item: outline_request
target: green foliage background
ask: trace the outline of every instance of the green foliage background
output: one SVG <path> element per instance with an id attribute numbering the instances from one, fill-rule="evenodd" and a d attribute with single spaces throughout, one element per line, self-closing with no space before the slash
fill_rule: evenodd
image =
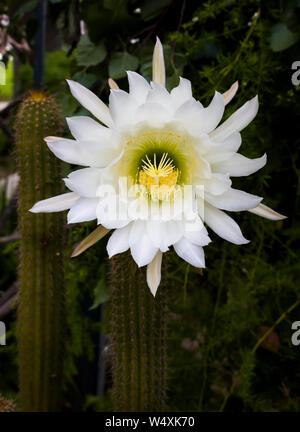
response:
<path id="1" fill-rule="evenodd" d="M 48 32 L 45 85 L 56 98 L 64 116 L 80 115 L 84 113 L 67 89 L 65 78 L 77 80 L 97 93 L 104 101 L 108 100 L 108 75 L 117 80 L 120 87 L 127 89 L 126 70 L 135 70 L 151 79 L 151 58 L 156 34 L 163 41 L 167 70 L 167 85 L 169 89 L 178 83 L 179 76 L 184 76 L 192 81 L 194 96 L 206 105 L 216 90 L 225 92 L 235 80 L 239 80 L 239 92 L 226 109 L 227 117 L 249 99 L 259 94 L 260 108 L 257 117 L 242 133 L 243 141 L 241 153 L 249 157 L 257 157 L 266 152 L 268 156 L 267 166 L 251 177 L 234 179 L 233 186 L 264 197 L 264 203 L 289 217 L 284 222 L 272 222 L 246 212 L 234 215 L 251 244 L 240 246 L 233 245 L 210 233 L 213 241 L 205 250 L 207 268 L 200 272 L 171 254 L 170 286 L 169 371 L 169 409 L 184 411 L 300 411 L 300 347 L 291 344 L 291 323 L 300 319 L 299 248 L 299 144 L 300 86 L 291 84 L 292 62 L 300 60 L 299 45 L 300 0 L 281 1 L 235 0 L 204 1 L 156 0 L 86 0 L 76 1 L 50 0 L 48 6 Z M 110 410 L 110 378 L 108 373 L 105 396 L 101 399 L 86 393 L 78 383 L 78 359 L 87 358 L 91 361 L 97 354 L 94 339 L 101 326 L 91 315 L 90 308 L 96 309 L 109 295 L 106 279 L 108 264 L 105 250 L 106 238 L 77 259 L 69 259 L 72 247 L 94 228 L 94 222 L 70 227 L 69 244 L 65 252 L 68 268 L 67 277 L 68 331 L 66 368 L 65 409 Z M 12 17 L 7 31 L 19 41 L 23 35 L 33 49 L 36 24 L 33 11 L 38 1 L 30 0 L 20 3 L 12 0 L 1 6 L 0 13 L 7 13 Z M 0 347 L 0 392 L 10 396 L 17 392 L 16 366 L 17 362 L 14 337 L 14 314 L 7 317 L 9 331 L 7 347 Z M 1 267 L 0 290 L 6 290 L 15 277 L 17 242 L 0 248 L 0 263 Z M 15 82 L 15 97 L 33 86 L 32 59 L 28 54 L 12 52 L 19 65 Z M 2 158 L 13 160 L 12 144 L 0 130 Z M 12 232 L 16 223 L 14 213 L 6 226 L 5 235 Z M 80 19 L 85 22 L 87 33 L 80 36 Z M 105 361 L 108 372 L 110 362 L 108 345 Z M 78 394 L 78 405 L 73 405 L 72 395 Z M 2 213 L 6 204 L 3 196 L 1 205 Z M 105 320 L 100 329 L 105 332 Z M 10 59 L 7 53 L 3 61 Z"/>

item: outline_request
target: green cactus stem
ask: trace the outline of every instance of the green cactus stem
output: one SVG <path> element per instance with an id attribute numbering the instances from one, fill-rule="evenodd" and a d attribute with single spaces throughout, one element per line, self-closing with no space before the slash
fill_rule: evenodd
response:
<path id="1" fill-rule="evenodd" d="M 20 239 L 19 292 L 17 326 L 20 395 L 20 411 L 56 411 L 61 408 L 62 390 L 62 377 L 64 334 L 64 274 L 63 267 L 64 217 L 63 213 L 47 214 L 33 214 L 28 211 L 37 201 L 60 194 L 61 162 L 52 155 L 43 139 L 47 135 L 59 135 L 61 125 L 57 107 L 53 99 L 42 91 L 34 91 L 24 100 L 19 109 L 15 125 L 16 153 L 18 170 L 20 177 L 18 208 Z"/>
<path id="2" fill-rule="evenodd" d="M 146 411 L 155 412 L 164 410 L 166 399 L 166 324 L 167 312 L 166 308 L 167 290 L 163 280 L 154 299 L 146 283 L 145 268 L 138 268 L 128 252 L 111 258 L 111 268 L 110 277 L 111 289 L 110 312 L 110 336 L 113 353 L 113 394 L 114 412 L 141 412 Z M 166 262 L 164 261 L 163 274 L 166 274 Z"/>

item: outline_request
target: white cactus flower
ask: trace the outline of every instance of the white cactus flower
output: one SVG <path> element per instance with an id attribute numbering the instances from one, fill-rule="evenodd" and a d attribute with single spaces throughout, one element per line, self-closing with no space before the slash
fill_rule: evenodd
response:
<path id="1" fill-rule="evenodd" d="M 238 245 L 248 243 L 236 222 L 223 211 L 248 211 L 276 221 L 284 217 L 260 203 L 262 198 L 231 187 L 231 177 L 250 175 L 264 166 L 266 162 L 266 155 L 255 159 L 249 159 L 238 153 L 241 143 L 240 131 L 252 121 L 258 110 L 257 96 L 247 102 L 219 126 L 226 105 L 237 92 L 237 82 L 223 96 L 216 91 L 211 103 L 206 107 L 192 97 L 191 82 L 181 77 L 179 85 L 170 92 L 165 88 L 165 69 L 162 45 L 157 38 L 153 58 L 153 81 L 149 84 L 140 74 L 128 71 L 129 92 L 121 90 L 113 80 L 109 82 L 111 89 L 108 107 L 93 93 L 78 83 L 68 80 L 72 94 L 96 119 L 84 116 L 67 118 L 67 123 L 75 140 L 48 136 L 45 141 L 53 153 L 63 161 L 87 167 L 70 173 L 64 181 L 70 192 L 35 203 L 30 211 L 35 213 L 68 210 L 68 223 L 96 220 L 99 227 L 84 243 L 82 250 L 95 242 L 110 230 L 114 230 L 107 244 L 107 249 L 109 257 L 129 249 L 138 266 L 147 266 L 147 280 L 151 293 L 155 295 L 160 282 L 162 256 L 172 245 L 178 255 L 192 265 L 198 267 L 205 267 L 203 247 L 211 241 L 204 223 L 222 238 Z"/>

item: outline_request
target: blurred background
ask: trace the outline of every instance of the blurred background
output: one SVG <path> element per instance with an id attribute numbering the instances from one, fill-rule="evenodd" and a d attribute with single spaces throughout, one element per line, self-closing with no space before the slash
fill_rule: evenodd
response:
<path id="1" fill-rule="evenodd" d="M 264 197 L 264 204 L 289 217 L 285 221 L 273 222 L 246 212 L 234 215 L 250 244 L 240 246 L 232 245 L 211 233 L 212 243 L 205 248 L 207 268 L 202 271 L 191 266 L 172 255 L 169 269 L 170 297 L 168 409 L 177 411 L 300 411 L 300 346 L 292 343 L 292 322 L 300 320 L 299 203 L 299 156 L 300 72 L 300 0 L 262 2 L 257 0 L 182 1 L 177 0 L 3 0 L 0 6 L 0 79 L 5 74 L 6 82 L 0 87 L 0 321 L 6 322 L 6 346 L 0 346 L 0 395 L 15 400 L 18 392 L 17 368 L 18 363 L 15 329 L 18 294 L 17 271 L 18 264 L 17 187 L 19 179 L 14 156 L 14 120 L 19 103 L 31 88 L 45 88 L 55 98 L 63 117 L 88 114 L 69 93 L 65 79 L 70 78 L 86 86 L 107 102 L 109 93 L 107 78 L 112 77 L 122 89 L 128 89 L 126 70 L 135 70 L 150 81 L 152 54 L 156 36 L 160 37 L 164 47 L 168 90 L 178 84 L 180 75 L 192 80 L 194 96 L 206 106 L 216 90 L 223 93 L 238 79 L 239 91 L 226 110 L 227 117 L 249 99 L 259 94 L 260 107 L 257 117 L 242 133 L 243 143 L 240 152 L 249 157 L 258 157 L 267 152 L 269 162 L 263 169 L 247 178 L 234 179 L 233 186 Z M 109 304 L 108 265 L 104 239 L 76 259 L 69 259 L 73 246 L 95 228 L 95 222 L 68 226 L 68 239 L 65 255 L 67 274 L 66 290 L 67 320 L 66 355 L 64 373 L 64 411 L 109 411 L 111 407 L 110 341 L 107 337 L 107 308 Z M 69 134 L 64 121 L 65 137 Z M 65 163 L 66 174 L 70 171 Z"/>

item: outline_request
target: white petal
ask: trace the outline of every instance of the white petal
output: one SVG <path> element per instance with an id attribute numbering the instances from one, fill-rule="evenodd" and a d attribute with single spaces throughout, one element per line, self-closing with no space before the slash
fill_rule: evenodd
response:
<path id="1" fill-rule="evenodd" d="M 270 220 L 282 220 L 287 218 L 288 217 L 281 214 L 280 214 L 263 204 L 260 204 L 259 206 L 248 211 L 250 212 Z"/>
<path id="2" fill-rule="evenodd" d="M 120 126 L 130 124 L 134 119 L 135 112 L 138 106 L 137 102 L 131 95 L 126 92 L 122 90 L 111 90 L 109 98 L 109 106 L 111 115 L 115 126 L 119 127 Z"/>
<path id="3" fill-rule="evenodd" d="M 161 280 L 161 272 L 162 256 L 162 252 L 158 251 L 151 263 L 147 265 L 147 283 L 150 289 L 153 296 L 155 297 L 157 290 Z"/>
<path id="4" fill-rule="evenodd" d="M 223 210 L 234 211 L 242 211 L 252 209 L 258 206 L 262 198 L 248 193 L 243 191 L 231 188 L 223 194 L 216 196 L 209 194 L 210 193 L 205 194 L 205 200 L 214 206 L 218 208 Z"/>
<path id="5" fill-rule="evenodd" d="M 247 158 L 241 154 L 235 153 L 228 159 L 224 161 L 218 163 L 212 164 L 213 171 L 220 173 L 227 173 L 231 176 L 235 177 L 242 176 L 246 176 L 251 174 L 262 168 L 266 163 L 267 158 L 266 154 L 259 158 L 251 159 Z"/>
<path id="6" fill-rule="evenodd" d="M 157 37 L 153 55 L 152 66 L 152 81 L 156 82 L 164 86 L 165 86 L 165 66 L 164 61 L 163 48 L 161 43 L 158 37 Z"/>
<path id="7" fill-rule="evenodd" d="M 101 170 L 96 168 L 85 168 L 73 172 L 68 175 L 68 178 L 65 178 L 64 181 L 67 187 L 81 196 L 92 198 L 96 198 L 98 188 L 101 182 Z"/>
<path id="8" fill-rule="evenodd" d="M 202 120 L 203 108 L 202 104 L 200 102 L 193 99 L 189 99 L 181 105 L 176 111 L 174 115 L 174 119 L 182 123 L 188 131 L 192 134 L 199 130 L 199 126 L 203 124 Z"/>
<path id="9" fill-rule="evenodd" d="M 150 86 L 148 82 L 146 81 L 144 77 L 135 72 L 129 71 L 127 72 L 129 84 L 129 94 L 140 103 L 144 103 L 148 94 L 150 90 Z"/>
<path id="10" fill-rule="evenodd" d="M 222 211 L 215 208 L 207 203 L 205 203 L 204 216 L 205 223 L 218 235 L 226 240 L 235 244 L 245 244 L 250 242 L 244 238 L 238 225 L 232 218 Z"/>
<path id="11" fill-rule="evenodd" d="M 120 200 L 118 195 L 115 192 L 113 186 L 111 192 L 102 197 L 99 201 L 97 208 L 97 215 L 98 223 L 104 226 L 105 228 L 110 229 L 122 228 L 130 223 L 126 210 L 127 210 L 126 203 L 125 204 Z M 121 208 L 122 204 L 124 205 L 124 208 Z"/>
<path id="12" fill-rule="evenodd" d="M 171 117 L 169 112 L 161 105 L 157 103 L 145 103 L 138 108 L 135 115 L 136 122 L 141 122 L 143 121 L 154 127 L 158 127 L 162 125 L 166 122 L 170 120 Z"/>
<path id="13" fill-rule="evenodd" d="M 180 81 L 178 86 L 172 89 L 171 92 L 172 104 L 174 108 L 174 110 L 177 110 L 182 104 L 191 99 L 193 99 L 192 95 L 191 82 L 188 80 L 184 78 L 180 77 Z"/>
<path id="14" fill-rule="evenodd" d="M 227 191 L 231 186 L 232 182 L 230 179 L 228 174 L 223 174 L 215 173 L 211 175 L 211 178 L 204 179 L 204 178 L 200 179 L 197 179 L 197 185 L 202 185 L 204 188 L 204 192 L 207 192 L 214 195 L 220 195 Z"/>
<path id="15" fill-rule="evenodd" d="M 202 114 L 202 123 L 200 126 L 200 118 L 199 121 L 199 129 L 207 133 L 211 132 L 219 123 L 223 115 L 225 106 L 223 98 L 221 94 L 216 91 L 214 96 L 211 102 L 207 107 L 203 109 Z"/>
<path id="16" fill-rule="evenodd" d="M 186 261 L 192 265 L 196 267 L 202 268 L 205 267 L 205 260 L 203 248 L 192 243 L 190 241 L 183 237 L 180 241 L 175 244 L 174 243 L 174 248 L 178 256 L 179 256 Z"/>
<path id="17" fill-rule="evenodd" d="M 242 141 L 240 132 L 235 131 L 230 135 L 223 141 L 221 141 L 213 142 L 213 148 L 211 149 L 212 157 L 210 161 L 213 162 L 213 155 L 218 155 L 220 151 L 221 152 L 237 152 L 239 149 Z"/>
<path id="18" fill-rule="evenodd" d="M 232 132 L 236 131 L 240 131 L 246 127 L 253 119 L 256 115 L 258 110 L 258 97 L 256 96 L 247 102 L 240 108 L 234 113 L 223 123 L 216 129 L 210 133 L 210 137 L 215 140 L 219 140 L 221 141 L 226 139 Z"/>
<path id="19" fill-rule="evenodd" d="M 77 201 L 79 197 L 76 193 L 72 192 L 63 194 L 43 200 L 37 202 L 29 211 L 33 213 L 37 213 L 42 212 L 42 213 L 55 212 L 66 210 L 70 208 Z"/>
<path id="20" fill-rule="evenodd" d="M 109 257 L 110 258 L 115 255 L 126 251 L 129 249 L 129 235 L 131 226 L 129 223 L 128 225 L 122 228 L 116 229 L 110 237 L 108 242 L 107 245 L 107 250 Z"/>
<path id="21" fill-rule="evenodd" d="M 236 93 L 238 89 L 238 81 L 236 81 L 230 88 L 230 89 L 226 91 L 226 92 L 222 94 L 224 101 L 225 105 L 226 105 L 232 100 Z"/>
<path id="22" fill-rule="evenodd" d="M 151 240 L 147 234 L 146 227 L 146 222 L 140 221 L 134 221 L 131 226 L 129 238 L 129 243 L 132 256 L 135 261 L 139 267 L 149 264 L 155 256 L 158 250 L 154 245 Z"/>
<path id="23" fill-rule="evenodd" d="M 197 245 L 200 246 L 204 246 L 208 245 L 211 241 L 208 235 L 208 233 L 201 219 L 198 215 L 195 220 L 196 221 L 186 223 L 185 226 L 185 230 L 184 237 L 192 243 Z"/>
<path id="24" fill-rule="evenodd" d="M 97 198 L 88 198 L 80 197 L 72 206 L 68 214 L 68 223 L 75 223 L 89 221 L 93 220 L 97 218 L 96 211 L 97 206 L 99 199 Z"/>
<path id="25" fill-rule="evenodd" d="M 95 94 L 80 84 L 76 82 L 71 80 L 67 80 L 68 84 L 69 84 L 72 95 L 79 101 L 79 103 L 89 111 L 97 118 L 102 122 L 108 126 L 112 126 L 112 121 L 110 113 L 108 108 Z"/>
<path id="26" fill-rule="evenodd" d="M 99 123 L 93 119 L 87 116 L 75 116 L 66 118 L 67 123 L 71 133 L 76 140 L 91 141 L 96 140 L 101 142 L 101 140 L 106 140 L 110 139 L 111 133 L 110 129 L 103 126 Z"/>
<path id="27" fill-rule="evenodd" d="M 157 103 L 161 105 L 168 110 L 169 110 L 172 102 L 172 100 L 170 95 L 166 88 L 160 84 L 153 82 L 151 82 L 151 89 L 148 94 L 147 96 L 146 103 Z"/>
<path id="28" fill-rule="evenodd" d="M 147 232 L 149 237 L 152 240 L 153 244 L 163 252 L 167 251 L 169 246 L 177 242 L 183 235 L 184 231 L 184 227 L 182 221 L 172 220 L 168 221 L 147 220 Z"/>
<path id="29" fill-rule="evenodd" d="M 113 147 L 109 141 L 102 140 L 100 141 L 79 141 L 68 139 L 62 139 L 54 141 L 52 136 L 45 139 L 49 148 L 57 157 L 66 162 L 79 165 L 103 168 L 109 164 L 119 155 L 120 151 L 119 149 Z M 47 139 L 50 138 L 50 141 Z"/>

